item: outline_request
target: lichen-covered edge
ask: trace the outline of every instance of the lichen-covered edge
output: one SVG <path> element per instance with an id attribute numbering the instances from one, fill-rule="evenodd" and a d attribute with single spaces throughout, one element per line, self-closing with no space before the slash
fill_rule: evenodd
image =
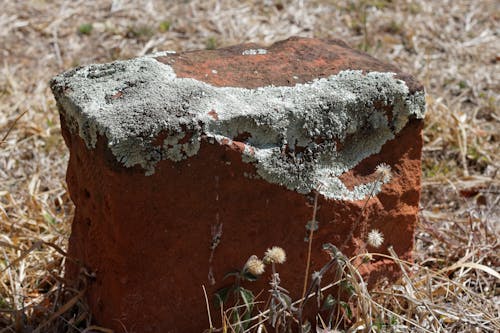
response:
<path id="1" fill-rule="evenodd" d="M 423 119 L 425 111 L 425 98 L 423 90 L 411 94 L 404 81 L 396 79 L 394 73 L 369 72 L 365 74 L 355 70 L 343 71 L 336 75 L 289 87 L 270 86 L 253 89 L 230 87 L 218 87 L 190 78 L 178 78 L 171 67 L 158 61 L 153 57 L 143 57 L 130 60 L 76 68 L 52 78 L 51 87 L 69 129 L 83 139 L 89 149 L 94 148 L 99 134 L 105 136 L 110 149 L 118 161 L 126 167 L 141 165 L 146 171 L 146 176 L 154 173 L 156 163 L 162 160 L 180 161 L 198 153 L 202 138 L 206 138 L 208 142 L 231 145 L 237 136 L 244 134 L 243 161 L 255 164 L 257 174 L 268 182 L 278 184 L 301 193 L 307 193 L 315 189 L 326 197 L 341 200 L 358 200 L 379 192 L 384 181 L 371 182 L 348 189 L 338 177 L 352 169 L 366 157 L 378 153 L 383 145 L 405 127 L 410 118 Z M 165 138 L 160 145 L 154 143 L 160 133 L 165 133 Z"/>

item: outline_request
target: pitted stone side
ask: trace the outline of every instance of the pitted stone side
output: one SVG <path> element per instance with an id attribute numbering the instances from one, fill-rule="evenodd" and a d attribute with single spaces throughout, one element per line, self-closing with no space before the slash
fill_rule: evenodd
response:
<path id="1" fill-rule="evenodd" d="M 246 135 L 242 157 L 244 161 L 254 163 L 259 176 L 271 183 L 279 184 L 303 194 L 317 188 L 325 197 L 344 200 L 361 200 L 375 187 L 375 194 L 380 191 L 382 183 L 366 183 L 349 190 L 338 177 L 353 168 L 365 158 L 379 152 L 383 144 L 404 128 L 410 118 L 423 118 L 425 111 L 424 92 L 410 94 L 405 82 L 394 78 L 394 73 L 347 71 L 308 83 L 287 87 L 270 86 L 253 89 L 218 87 L 190 78 L 177 78 L 172 68 L 149 56 L 130 60 L 78 68 L 55 77 L 51 85 L 67 124 L 74 132 L 78 132 L 89 148 L 94 148 L 99 134 L 105 136 L 116 159 L 128 167 L 140 165 L 150 174 L 154 173 L 155 164 L 164 159 L 179 161 L 197 154 L 203 134 L 222 143 L 233 142 L 241 133 Z M 168 134 L 161 145 L 155 145 L 154 141 L 160 132 Z"/>

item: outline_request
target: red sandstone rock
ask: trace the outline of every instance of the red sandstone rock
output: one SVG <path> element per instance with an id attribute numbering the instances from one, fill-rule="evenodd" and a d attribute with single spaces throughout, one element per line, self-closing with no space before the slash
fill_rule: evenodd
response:
<path id="1" fill-rule="evenodd" d="M 402 259 L 410 259 L 420 191 L 421 132 L 424 103 L 422 86 L 396 68 L 349 48 L 343 42 L 293 38 L 265 48 L 251 43 L 219 50 L 157 55 L 123 62 L 79 68 L 60 75 L 51 82 L 60 109 L 63 134 L 70 151 L 67 181 L 76 209 L 68 253 L 96 276 L 88 285 L 87 299 L 96 323 L 112 328 L 117 332 L 128 332 L 199 332 L 208 327 L 202 285 L 206 286 L 209 296 L 227 283 L 222 277 L 233 268 L 240 268 L 252 254 L 260 255 L 274 244 L 287 250 L 287 262 L 279 267 L 282 284 L 295 300 L 301 296 L 307 251 L 305 226 L 312 216 L 311 201 L 315 190 L 319 192 L 318 230 L 314 234 L 311 271 L 318 270 L 329 260 L 321 244 L 333 243 L 349 256 L 360 251 L 364 243 L 362 230 L 379 229 L 386 240 L 378 251 L 385 253 L 390 245 Z M 395 268 L 382 260 L 362 268 L 369 278 L 398 276 Z M 392 179 L 379 181 L 374 169 L 383 162 L 392 168 Z M 245 286 L 257 293 L 268 288 L 268 272 L 258 281 Z M 213 227 L 222 226 L 222 235 L 210 262 Z M 76 282 L 80 267 L 68 260 L 67 280 Z M 366 200 L 367 204 L 360 223 L 354 226 Z M 220 323 L 218 312 L 211 303 L 215 323 Z M 209 271 L 213 273 L 215 285 L 210 284 Z M 354 227 L 352 239 L 346 239 Z"/>

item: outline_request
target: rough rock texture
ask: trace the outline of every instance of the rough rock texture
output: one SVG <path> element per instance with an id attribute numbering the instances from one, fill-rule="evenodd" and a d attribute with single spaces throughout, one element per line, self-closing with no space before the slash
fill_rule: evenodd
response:
<path id="1" fill-rule="evenodd" d="M 206 285 L 209 295 L 228 282 L 221 279 L 231 269 L 241 267 L 251 254 L 261 255 L 269 247 L 277 245 L 286 249 L 288 261 L 279 267 L 282 284 L 297 299 L 301 293 L 306 259 L 305 226 L 313 214 L 310 205 L 314 190 L 319 193 L 318 229 L 314 235 L 312 270 L 318 270 L 329 258 L 321 249 L 323 243 L 335 243 L 347 256 L 359 252 L 364 245 L 362 231 L 376 228 L 385 235 L 382 253 L 391 245 L 402 258 L 410 259 L 420 190 L 421 129 L 425 107 L 423 87 L 396 68 L 347 47 L 342 41 L 294 38 L 266 47 L 249 44 L 211 51 L 197 51 L 178 54 L 166 52 L 131 60 L 76 68 L 54 78 L 51 83 L 59 106 L 64 137 L 70 150 L 67 182 L 76 210 L 68 253 L 96 277 L 88 285 L 87 297 L 96 322 L 122 332 L 162 332 L 201 332 L 207 325 L 202 285 Z M 394 267 L 384 261 L 376 261 L 362 268 L 371 282 L 381 276 L 392 278 L 397 275 Z M 211 259 L 212 228 L 222 224 L 222 237 Z M 384 180 L 373 172 L 380 163 L 390 165 L 394 176 Z M 81 267 L 68 260 L 67 280 L 76 281 Z M 247 286 L 255 291 L 268 290 L 265 274 L 260 280 Z M 345 240 L 368 199 L 361 221 L 354 230 L 352 239 Z M 209 271 L 213 273 L 215 285 L 210 284 Z"/>

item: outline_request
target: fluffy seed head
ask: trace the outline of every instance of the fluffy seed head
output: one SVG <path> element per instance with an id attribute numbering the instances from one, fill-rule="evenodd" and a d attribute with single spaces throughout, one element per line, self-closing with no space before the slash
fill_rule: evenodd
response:
<path id="1" fill-rule="evenodd" d="M 381 178 L 385 181 L 388 182 L 392 177 L 391 167 L 383 162 L 376 167 L 376 169 L 375 173 Z"/>
<path id="2" fill-rule="evenodd" d="M 276 246 L 273 246 L 273 247 L 269 249 L 265 252 L 264 261 L 266 263 L 274 263 L 281 264 L 285 262 L 286 260 L 286 254 L 284 250 L 280 247 Z"/>
<path id="3" fill-rule="evenodd" d="M 370 231 L 367 237 L 367 243 L 371 246 L 377 248 L 381 246 L 383 244 L 384 240 L 383 234 L 378 230 L 376 229 L 374 229 Z"/>
<path id="4" fill-rule="evenodd" d="M 258 276 L 264 273 L 264 269 L 265 267 L 263 261 L 259 259 L 256 255 L 252 255 L 247 261 L 245 265 L 245 270 L 246 270 L 253 275 Z"/>

